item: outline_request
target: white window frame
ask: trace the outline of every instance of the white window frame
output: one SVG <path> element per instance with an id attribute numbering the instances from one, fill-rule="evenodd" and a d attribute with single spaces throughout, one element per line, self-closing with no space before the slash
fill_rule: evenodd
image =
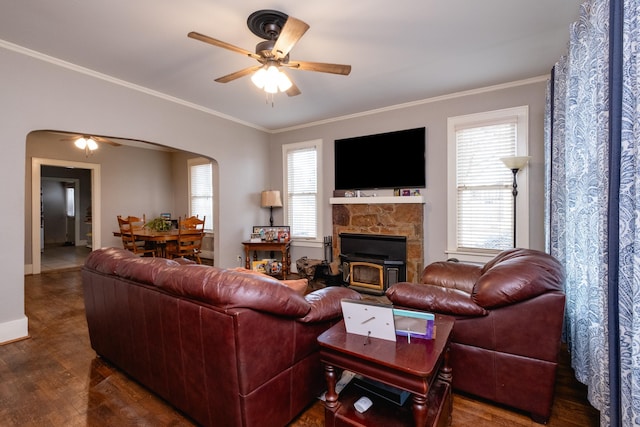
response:
<path id="1" fill-rule="evenodd" d="M 211 166 L 212 183 L 211 184 L 211 215 L 207 215 L 205 219 L 205 231 L 209 232 L 213 232 L 214 228 L 214 220 L 213 215 L 214 209 L 213 202 L 214 204 L 213 183 L 213 172 L 214 174 L 213 166 L 213 162 L 209 159 L 202 157 L 192 158 L 187 160 L 188 172 L 187 174 L 188 178 L 188 205 L 189 215 L 196 215 L 192 210 L 192 200 L 191 183 L 192 179 L 191 174 L 192 167 L 206 164 L 210 164 Z"/>
<path id="2" fill-rule="evenodd" d="M 323 169 L 323 162 L 322 139 L 318 139 L 296 143 L 283 144 L 282 149 L 283 175 L 283 184 L 284 194 L 283 201 L 284 219 L 285 225 L 291 225 L 289 217 L 288 166 L 288 152 L 311 148 L 315 148 L 317 165 L 316 166 L 317 175 L 316 180 L 317 184 L 316 191 L 316 237 L 312 238 L 307 238 L 295 236 L 293 228 L 291 232 L 292 242 L 293 246 L 322 247 L 322 232 L 323 228 L 322 213 L 322 179 L 321 172 Z"/>
<path id="3" fill-rule="evenodd" d="M 505 119 L 515 118 L 517 125 L 515 155 L 522 156 L 528 155 L 528 141 L 529 137 L 528 124 L 528 106 L 516 107 L 448 118 L 447 125 L 447 141 L 448 175 L 447 195 L 448 203 L 447 215 L 448 221 L 446 255 L 466 262 L 485 263 L 494 257 L 500 250 L 480 250 L 474 251 L 462 250 L 457 247 L 457 177 L 457 162 L 456 129 L 463 127 L 485 126 L 497 123 L 504 123 Z M 518 193 L 516 207 L 516 247 L 529 247 L 529 186 L 528 173 L 529 165 L 518 172 L 517 178 L 518 186 Z"/>

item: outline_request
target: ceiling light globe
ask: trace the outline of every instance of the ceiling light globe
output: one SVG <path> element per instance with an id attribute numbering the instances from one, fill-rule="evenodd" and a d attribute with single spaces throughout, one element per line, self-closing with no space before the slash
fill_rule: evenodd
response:
<path id="1" fill-rule="evenodd" d="M 251 79 L 255 86 L 256 86 L 260 89 L 264 88 L 267 76 L 267 71 L 263 68 L 261 68 L 255 72 L 252 76 Z"/>
<path id="2" fill-rule="evenodd" d="M 89 150 L 93 151 L 97 149 L 98 147 L 98 145 L 96 141 L 92 138 L 88 138 L 86 141 L 86 144 Z"/>
<path id="3" fill-rule="evenodd" d="M 74 142 L 74 144 L 75 146 L 80 149 L 85 149 L 87 146 L 87 141 L 85 138 L 81 137 Z"/>
<path id="4" fill-rule="evenodd" d="M 270 81 L 277 80 L 280 73 L 278 68 L 274 65 L 270 65 L 267 69 L 266 71 L 267 79 Z"/>
<path id="5" fill-rule="evenodd" d="M 278 87 L 281 92 L 285 92 L 286 91 L 290 88 L 292 87 L 292 83 L 286 74 L 280 72 L 278 78 Z"/>

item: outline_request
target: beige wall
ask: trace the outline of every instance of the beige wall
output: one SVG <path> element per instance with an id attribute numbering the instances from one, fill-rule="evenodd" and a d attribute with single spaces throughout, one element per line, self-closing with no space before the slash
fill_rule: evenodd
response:
<path id="1" fill-rule="evenodd" d="M 427 130 L 426 152 L 426 188 L 421 192 L 426 201 L 424 208 L 424 235 L 425 265 L 436 260 L 446 259 L 447 217 L 447 118 L 455 116 L 525 105 L 529 105 L 529 155 L 534 156 L 529 164 L 530 248 L 544 249 L 543 197 L 544 185 L 543 162 L 543 141 L 545 97 L 546 82 L 544 77 L 524 82 L 478 91 L 444 97 L 394 109 L 387 109 L 373 114 L 361 115 L 271 135 L 271 162 L 275 165 L 271 170 L 270 180 L 273 188 L 282 188 L 282 144 L 318 139 L 323 139 L 323 235 L 331 235 L 331 207 L 328 203 L 334 189 L 333 142 L 337 139 L 425 126 Z M 322 248 L 295 247 L 292 254 L 294 260 L 303 255 L 323 259 Z M 402 161 L 401 157 L 389 152 L 389 161 Z"/>
<path id="2" fill-rule="evenodd" d="M 214 114 L 164 99 L 153 93 L 62 66 L 47 58 L 38 58 L 0 47 L 0 144 L 3 156 L 3 166 L 0 170 L 0 198 L 3 202 L 0 226 L 0 238 L 4 242 L 26 242 L 27 194 L 27 138 L 32 131 L 50 129 L 111 136 L 148 141 L 202 155 L 217 160 L 218 199 L 220 208 L 218 218 L 223 227 L 217 227 L 215 245 L 216 261 L 219 266 L 235 266 L 250 226 L 262 220 L 258 199 L 268 176 L 268 135 L 263 131 L 219 117 Z M 28 321 L 24 312 L 24 279 L 25 251 L 11 251 L 6 249 L 0 257 L 0 343 L 25 336 L 28 332 Z M 116 201 L 116 192 L 108 192 L 101 205 L 110 212 L 104 214 L 103 236 L 106 242 L 112 227 L 106 222 L 122 208 Z M 163 204 L 157 192 L 151 192 L 145 203 Z M 133 200 L 129 200 L 130 209 L 147 209 Z M 136 181 L 130 185 L 141 192 L 139 198 L 146 198 Z M 135 167 L 128 159 L 123 165 Z M 114 182 L 122 182 L 114 175 Z"/>

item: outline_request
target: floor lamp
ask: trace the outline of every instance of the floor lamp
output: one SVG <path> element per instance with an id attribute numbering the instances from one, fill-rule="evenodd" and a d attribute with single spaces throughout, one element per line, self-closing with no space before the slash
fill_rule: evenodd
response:
<path id="1" fill-rule="evenodd" d="M 516 210 L 516 201 L 518 193 L 517 188 L 517 173 L 525 167 L 531 158 L 531 156 L 511 156 L 509 157 L 505 157 L 500 159 L 504 164 L 508 168 L 512 171 L 513 175 L 512 193 L 513 197 L 513 245 L 514 249 L 517 246 L 516 241 Z"/>
<path id="2" fill-rule="evenodd" d="M 273 226 L 273 207 L 283 207 L 280 194 L 280 191 L 276 190 L 266 190 L 261 192 L 261 207 L 266 207 L 270 208 L 270 226 Z"/>

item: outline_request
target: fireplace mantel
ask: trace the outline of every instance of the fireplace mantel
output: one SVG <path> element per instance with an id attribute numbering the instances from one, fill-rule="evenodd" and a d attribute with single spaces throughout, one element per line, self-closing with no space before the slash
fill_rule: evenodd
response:
<path id="1" fill-rule="evenodd" d="M 422 195 L 415 196 L 392 196 L 370 197 L 334 197 L 329 200 L 331 205 L 340 204 L 424 204 L 425 202 Z"/>

